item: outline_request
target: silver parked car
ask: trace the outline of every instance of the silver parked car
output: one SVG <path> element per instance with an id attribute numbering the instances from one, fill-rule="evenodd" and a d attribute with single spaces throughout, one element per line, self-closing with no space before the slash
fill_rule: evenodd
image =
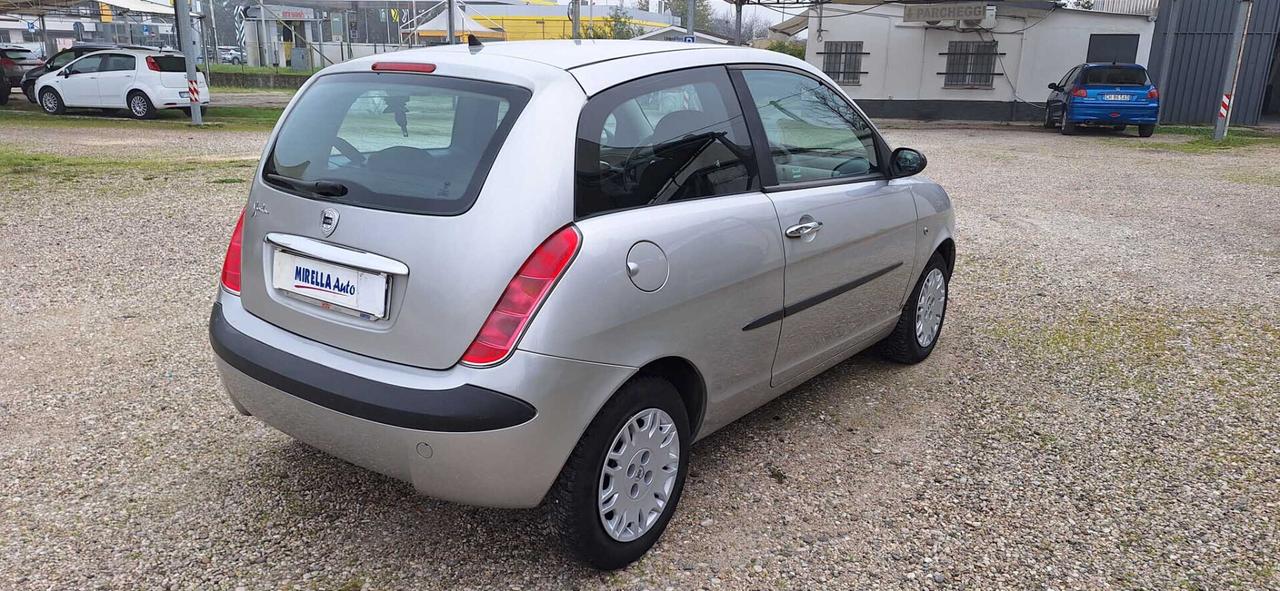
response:
<path id="1" fill-rule="evenodd" d="M 489 507 L 548 507 L 553 523 L 574 553 L 599 568 L 619 568 L 639 558 L 660 536 L 682 495 L 692 443 L 856 353 L 877 343 L 891 360 L 912 363 L 928 357 L 941 331 L 955 256 L 952 207 L 944 190 L 918 174 L 927 162 L 917 150 L 891 149 L 861 111 L 819 69 L 783 54 L 751 49 L 643 41 L 555 41 L 430 48 L 375 56 L 329 67 L 309 80 L 287 109 L 270 140 L 228 249 L 209 328 L 222 379 L 237 409 L 321 450 L 398 479 L 433 497 Z"/>

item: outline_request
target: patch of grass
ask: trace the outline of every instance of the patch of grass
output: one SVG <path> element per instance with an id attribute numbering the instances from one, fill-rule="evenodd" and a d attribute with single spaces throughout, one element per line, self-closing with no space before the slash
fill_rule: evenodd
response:
<path id="1" fill-rule="evenodd" d="M 238 184 L 246 182 L 245 179 L 239 178 L 220 178 L 209 181 L 212 184 Z"/>
<path id="2" fill-rule="evenodd" d="M 177 172 L 226 170 L 244 167 L 244 160 L 209 160 L 140 158 L 113 158 L 93 156 L 66 156 L 25 152 L 8 148 L 0 148 L 0 180 L 7 186 L 18 181 L 31 181 L 41 178 L 57 179 L 62 181 L 97 175 L 116 174 L 122 171 L 145 172 L 143 179 L 148 180 Z M 214 183 L 241 183 L 244 179 L 218 178 Z"/>
<path id="3" fill-rule="evenodd" d="M 1272 187 L 1280 187 L 1280 173 L 1263 171 L 1257 172 L 1233 172 L 1226 175 L 1227 180 L 1239 183 Z"/>
<path id="4" fill-rule="evenodd" d="M 118 116 L 114 117 L 102 115 L 99 110 L 71 109 L 63 116 L 53 116 L 43 113 L 38 107 L 23 100 L 11 100 L 8 105 L 0 109 L 0 125 L 16 125 L 35 128 L 118 128 L 145 129 L 149 128 L 254 131 L 271 130 L 284 109 L 275 107 L 213 106 L 205 110 L 204 120 L 206 124 L 202 129 L 191 126 L 189 116 L 177 109 L 161 110 L 155 120 L 141 121 Z"/>
<path id="5" fill-rule="evenodd" d="M 1204 126 L 1162 125 L 1157 128 L 1157 134 L 1172 134 L 1206 138 L 1212 138 L 1214 127 Z M 1261 131 L 1249 128 L 1232 126 L 1229 131 L 1228 138 L 1232 136 L 1249 137 L 1274 137 L 1275 134 L 1271 134 Z"/>
<path id="6" fill-rule="evenodd" d="M 214 64 L 210 67 L 201 67 L 202 71 L 211 72 L 214 74 L 222 73 L 233 74 L 249 74 L 283 76 L 309 77 L 320 69 L 308 70 L 295 70 L 288 68 L 254 66 L 227 64 Z"/>

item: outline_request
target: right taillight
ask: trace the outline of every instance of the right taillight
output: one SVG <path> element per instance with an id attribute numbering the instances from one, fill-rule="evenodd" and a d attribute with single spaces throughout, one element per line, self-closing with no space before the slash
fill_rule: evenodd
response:
<path id="1" fill-rule="evenodd" d="M 153 56 L 147 56 L 145 60 L 147 66 L 149 70 L 154 71 L 161 71 L 161 69 L 156 61 Z"/>
<path id="2" fill-rule="evenodd" d="M 1150 100 L 1155 100 L 1159 99 L 1159 92 L 1157 88 L 1153 87 L 1148 92 L 1146 97 Z"/>
<path id="3" fill-rule="evenodd" d="M 242 210 L 234 228 L 224 259 L 221 275 L 221 283 L 224 288 L 235 294 L 239 294 L 241 289 L 241 263 L 243 224 L 244 211 Z"/>
<path id="4" fill-rule="evenodd" d="M 502 361 L 510 354 L 532 317 L 577 253 L 581 240 L 577 230 L 572 226 L 567 226 L 553 234 L 535 249 L 508 284 L 499 300 L 483 324 L 478 334 L 461 359 L 462 363 L 474 366 L 492 365 Z"/>

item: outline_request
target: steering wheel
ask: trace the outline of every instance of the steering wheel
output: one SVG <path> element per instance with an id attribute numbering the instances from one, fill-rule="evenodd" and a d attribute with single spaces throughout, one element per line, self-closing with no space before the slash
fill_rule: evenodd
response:
<path id="1" fill-rule="evenodd" d="M 831 177 L 833 178 L 863 174 L 870 171 L 870 164 L 868 160 L 861 156 L 854 156 L 840 163 L 832 170 Z"/>
<path id="2" fill-rule="evenodd" d="M 358 166 L 362 166 L 366 163 L 366 159 L 364 155 L 346 140 L 340 137 L 335 137 L 333 145 L 342 155 L 346 157 L 354 164 Z"/>

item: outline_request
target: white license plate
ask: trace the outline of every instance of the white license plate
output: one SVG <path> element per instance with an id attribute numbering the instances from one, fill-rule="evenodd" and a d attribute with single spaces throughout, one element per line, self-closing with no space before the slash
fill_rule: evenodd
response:
<path id="1" fill-rule="evenodd" d="M 364 271 L 298 255 L 277 249 L 274 255 L 273 272 L 273 286 L 282 291 L 302 296 L 325 308 L 335 306 L 360 313 L 361 315 L 379 319 L 385 317 L 386 312 L 387 274 Z"/>
<path id="2" fill-rule="evenodd" d="M 1130 101 L 1132 97 L 1126 94 L 1103 94 L 1102 97 L 1104 100 L 1111 101 Z"/>

